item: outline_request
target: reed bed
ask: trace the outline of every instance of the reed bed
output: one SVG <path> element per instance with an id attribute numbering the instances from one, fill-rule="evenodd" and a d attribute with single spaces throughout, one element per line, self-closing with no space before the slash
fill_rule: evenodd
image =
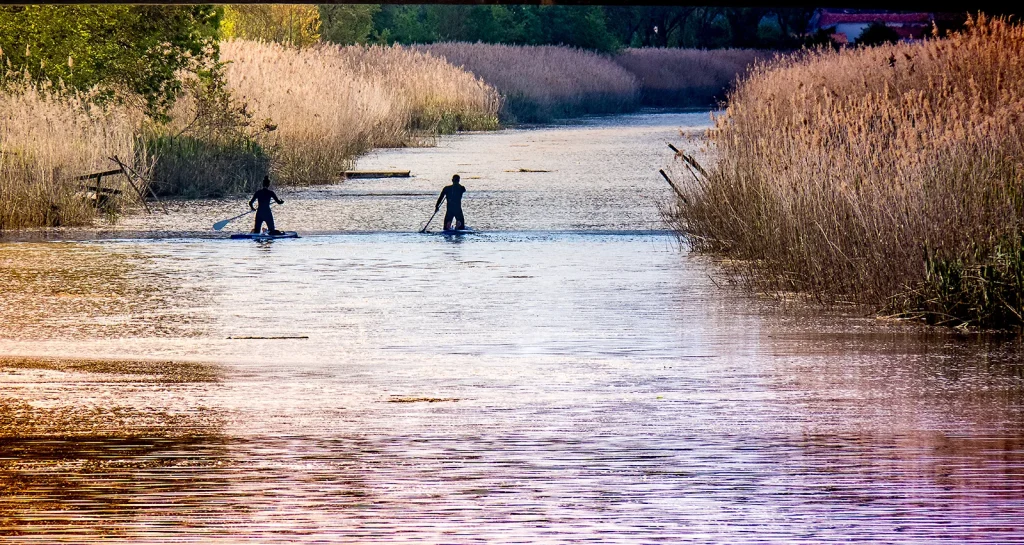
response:
<path id="1" fill-rule="evenodd" d="M 642 104 L 648 106 L 700 107 L 711 106 L 724 99 L 727 91 L 755 62 L 767 60 L 771 54 L 763 51 L 750 49 L 719 49 L 715 50 L 664 48 L 632 48 L 624 50 L 612 58 L 639 79 Z"/>
<path id="2" fill-rule="evenodd" d="M 321 45 L 303 49 L 288 48 L 279 44 L 239 40 L 221 43 L 221 58 L 228 62 L 226 73 L 228 86 L 235 98 L 247 104 L 252 114 L 267 128 L 258 141 L 273 157 L 272 168 L 281 184 L 304 184 L 335 181 L 341 172 L 349 168 L 356 156 L 376 147 L 404 146 L 416 133 L 495 128 L 500 101 L 498 93 L 483 81 L 439 58 L 406 47 Z"/>
<path id="3" fill-rule="evenodd" d="M 248 111 L 248 105 L 233 96 L 222 81 L 185 75 L 183 79 L 184 92 L 178 97 L 163 123 L 148 123 L 139 134 L 152 164 L 152 187 L 157 194 L 190 198 L 222 197 L 227 195 L 251 192 L 258 188 L 270 169 L 270 155 L 258 142 L 260 134 L 269 130 Z"/>
<path id="4" fill-rule="evenodd" d="M 0 230 L 31 227 L 87 224 L 96 214 L 94 200 L 88 199 L 80 181 L 72 180 L 77 176 L 109 170 L 115 167 L 109 158 L 115 155 L 134 164 L 137 143 L 134 136 L 141 120 L 141 114 L 115 104 L 101 109 L 86 95 L 57 90 L 47 86 L 37 87 L 28 82 L 6 84 L 0 94 Z M 130 187 L 119 187 L 130 197 Z"/>
<path id="5" fill-rule="evenodd" d="M 706 177 L 677 171 L 675 178 L 683 186 L 675 217 L 678 229 L 696 250 L 719 253 L 745 262 L 744 276 L 763 289 L 808 292 L 824 302 L 853 302 L 936 323 L 960 326 L 1017 327 L 1021 325 L 1024 261 L 1021 240 L 1024 170 L 1024 142 L 1019 125 L 1024 118 L 1024 28 L 982 16 L 969 22 L 967 30 L 944 39 L 866 48 L 815 51 L 760 65 L 730 93 L 728 109 L 717 119 L 709 137 L 718 160 Z"/>
<path id="6" fill-rule="evenodd" d="M 494 44 L 449 42 L 415 46 L 420 50 L 445 58 L 449 62 L 475 74 L 497 89 L 504 96 L 503 119 L 522 122 L 534 122 L 588 114 L 618 113 L 632 111 L 639 107 L 639 87 L 636 77 L 604 55 L 580 49 L 558 46 L 522 46 Z"/>

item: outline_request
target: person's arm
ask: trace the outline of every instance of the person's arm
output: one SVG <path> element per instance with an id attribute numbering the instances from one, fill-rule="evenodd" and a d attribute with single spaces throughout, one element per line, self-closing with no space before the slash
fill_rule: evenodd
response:
<path id="1" fill-rule="evenodd" d="M 438 210 L 440 206 L 446 195 L 445 189 L 442 189 L 442 190 L 435 204 L 435 212 Z"/>
<path id="2" fill-rule="evenodd" d="M 278 197 L 275 192 L 271 192 L 271 194 L 274 200 L 279 204 L 283 204 L 284 201 L 283 200 L 278 198 Z"/>
<path id="3" fill-rule="evenodd" d="M 253 205 L 253 204 L 256 200 L 256 195 L 254 194 L 252 198 L 250 200 L 248 204 L 249 204 L 250 209 L 255 210 L 255 208 Z"/>

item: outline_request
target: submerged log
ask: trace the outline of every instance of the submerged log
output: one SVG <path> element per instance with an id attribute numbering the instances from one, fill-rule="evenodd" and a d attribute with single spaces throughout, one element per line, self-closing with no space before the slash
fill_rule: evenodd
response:
<path id="1" fill-rule="evenodd" d="M 397 170 L 391 171 L 381 171 L 359 170 L 349 170 L 344 172 L 346 179 L 367 178 L 385 178 L 406 177 L 410 177 L 410 170 L 399 171 Z"/>

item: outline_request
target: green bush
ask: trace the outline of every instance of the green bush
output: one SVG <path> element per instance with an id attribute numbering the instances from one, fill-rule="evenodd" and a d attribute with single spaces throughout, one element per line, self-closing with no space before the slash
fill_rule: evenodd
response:
<path id="1" fill-rule="evenodd" d="M 152 171 L 153 189 L 160 196 L 182 196 L 188 198 L 220 197 L 227 195 L 254 191 L 270 168 L 270 157 L 259 145 L 249 139 L 237 139 L 221 141 L 203 139 L 188 135 L 158 135 L 152 134 L 145 138 L 144 147 L 153 166 Z"/>

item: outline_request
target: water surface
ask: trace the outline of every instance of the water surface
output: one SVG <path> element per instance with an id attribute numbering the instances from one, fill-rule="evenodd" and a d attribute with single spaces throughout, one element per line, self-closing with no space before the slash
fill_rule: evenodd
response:
<path id="1" fill-rule="evenodd" d="M 172 214 L 130 217 L 117 226 L 59 234 L 78 240 L 0 244 L 0 377 L 0 541 L 19 543 L 343 542 L 510 543 L 516 542 L 703 543 L 1024 543 L 1024 368 L 1018 341 L 990 336 L 966 336 L 847 314 L 780 309 L 721 285 L 714 263 L 686 252 L 661 226 L 657 208 L 671 193 L 656 171 L 671 160 L 665 142 L 679 142 L 679 127 L 698 131 L 707 114 L 652 114 L 594 119 L 577 125 L 443 138 L 438 147 L 380 151 L 364 159 L 359 168 L 409 168 L 417 175 L 409 180 L 359 180 L 335 186 L 283 191 L 278 223 L 307 237 L 263 244 L 214 238 L 207 225 L 238 212 L 239 201 L 173 204 Z M 456 237 L 415 233 L 429 215 L 436 192 L 455 169 L 467 182 L 466 219 L 482 233 Z"/>

